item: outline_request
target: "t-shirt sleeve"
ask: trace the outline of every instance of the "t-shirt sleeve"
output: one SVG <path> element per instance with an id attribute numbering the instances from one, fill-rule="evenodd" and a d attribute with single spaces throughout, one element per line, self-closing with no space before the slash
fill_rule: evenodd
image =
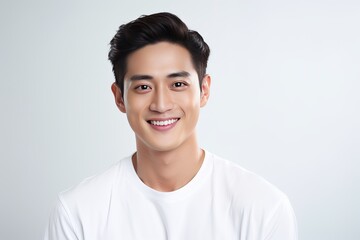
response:
<path id="1" fill-rule="evenodd" d="M 69 212 L 67 208 L 62 201 L 60 195 L 50 216 L 49 222 L 45 232 L 44 240 L 79 240 L 79 239 L 76 235 L 74 230 L 72 220 Z"/>
<path id="2" fill-rule="evenodd" d="M 266 233 L 265 240 L 298 240 L 297 224 L 295 215 L 292 207 L 288 199 L 284 198 L 277 206 L 275 210 L 266 225 Z"/>

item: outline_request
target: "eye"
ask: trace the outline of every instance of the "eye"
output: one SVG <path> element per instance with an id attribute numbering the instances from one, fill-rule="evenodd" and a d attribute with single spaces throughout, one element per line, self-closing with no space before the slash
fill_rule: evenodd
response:
<path id="1" fill-rule="evenodd" d="M 187 85 L 183 82 L 175 82 L 173 85 L 173 87 L 177 88 L 184 87 Z"/>
<path id="2" fill-rule="evenodd" d="M 138 85 L 140 86 L 136 86 L 135 89 L 136 91 L 143 92 L 149 91 L 151 89 L 150 86 L 146 85 Z"/>

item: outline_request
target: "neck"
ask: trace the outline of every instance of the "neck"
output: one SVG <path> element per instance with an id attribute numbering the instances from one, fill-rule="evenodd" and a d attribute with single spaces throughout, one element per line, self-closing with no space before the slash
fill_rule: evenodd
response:
<path id="1" fill-rule="evenodd" d="M 196 139 L 183 144 L 175 149 L 167 151 L 157 151 L 144 146 L 137 141 L 137 152 L 133 157 L 133 164 L 138 176 L 145 184 L 154 189 L 159 191 L 166 192 L 177 190 L 187 184 L 198 172 L 202 164 L 204 157 L 204 151 L 199 148 Z"/>

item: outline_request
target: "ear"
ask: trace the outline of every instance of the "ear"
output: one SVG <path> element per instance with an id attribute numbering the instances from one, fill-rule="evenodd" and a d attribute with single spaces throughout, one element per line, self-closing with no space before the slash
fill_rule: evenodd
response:
<path id="1" fill-rule="evenodd" d="M 200 107 L 201 107 L 205 106 L 209 98 L 210 94 L 211 77 L 210 76 L 206 74 L 203 79 L 202 81 L 201 90 L 202 90 L 201 92 Z"/>
<path id="2" fill-rule="evenodd" d="M 123 98 L 122 93 L 120 89 L 115 82 L 111 85 L 111 89 L 114 95 L 115 101 L 116 104 L 118 108 L 121 112 L 126 113 L 126 110 Z"/>

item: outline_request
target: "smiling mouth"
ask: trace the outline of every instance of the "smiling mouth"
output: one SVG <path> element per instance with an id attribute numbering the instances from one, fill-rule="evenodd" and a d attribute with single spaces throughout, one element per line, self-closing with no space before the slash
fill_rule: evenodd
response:
<path id="1" fill-rule="evenodd" d="M 152 125 L 159 126 L 165 126 L 170 125 L 178 121 L 181 118 L 172 118 L 174 119 L 160 120 L 152 120 L 146 121 Z"/>

